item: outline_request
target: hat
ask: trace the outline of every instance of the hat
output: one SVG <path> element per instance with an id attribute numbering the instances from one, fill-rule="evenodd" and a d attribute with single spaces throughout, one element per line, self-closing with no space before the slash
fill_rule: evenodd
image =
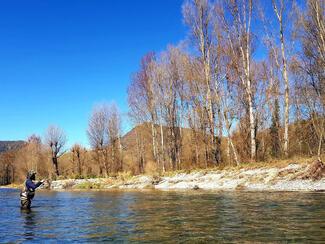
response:
<path id="1" fill-rule="evenodd" d="M 29 170 L 27 174 L 27 178 L 29 179 L 36 175 L 36 171 L 33 170 Z"/>

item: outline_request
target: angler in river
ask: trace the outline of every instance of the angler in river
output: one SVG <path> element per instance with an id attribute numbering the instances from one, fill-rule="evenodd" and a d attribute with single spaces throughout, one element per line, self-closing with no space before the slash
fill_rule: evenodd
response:
<path id="1" fill-rule="evenodd" d="M 30 170 L 27 174 L 26 180 L 24 183 L 23 189 L 21 190 L 20 197 L 21 205 L 21 209 L 30 209 L 31 205 L 31 202 L 34 197 L 35 193 L 35 189 L 42 185 L 43 184 L 45 180 L 40 181 L 36 183 L 34 183 L 36 174 L 36 172 L 32 170 Z"/>

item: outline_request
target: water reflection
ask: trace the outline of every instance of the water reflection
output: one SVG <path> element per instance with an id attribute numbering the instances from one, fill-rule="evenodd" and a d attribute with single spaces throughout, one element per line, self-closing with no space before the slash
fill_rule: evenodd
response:
<path id="1" fill-rule="evenodd" d="M 26 240 L 33 240 L 35 236 L 35 228 L 37 227 L 36 218 L 36 213 L 34 212 L 30 209 L 21 209 L 21 215 L 24 221 L 23 223 L 23 227 L 24 231 L 23 236 L 24 236 Z"/>
<path id="2" fill-rule="evenodd" d="M 98 192 L 91 203 L 89 207 L 88 218 L 84 220 L 88 222 L 87 229 L 87 234 L 82 237 L 90 241 L 95 241 L 99 239 L 103 241 L 124 240 L 124 236 L 126 236 L 130 233 L 132 233 L 135 227 L 135 222 L 133 217 L 135 213 L 133 211 L 130 207 L 136 198 L 134 194 L 125 192 L 119 193 L 112 192 L 108 195 L 107 192 Z"/>
<path id="3" fill-rule="evenodd" d="M 4 193 L 0 191 L 0 197 L 4 198 L 4 211 L 0 211 L 0 219 L 5 220 L 0 226 L 0 236 L 4 242 L 18 242 L 22 241 L 45 242 L 93 242 L 106 241 L 129 242 L 166 242 L 170 243 L 181 242 L 226 242 L 230 243 L 243 242 L 321 242 L 325 240 L 325 194 L 309 193 L 257 193 L 233 192 L 215 193 L 193 192 L 123 192 L 119 191 L 113 192 L 39 192 L 37 199 L 33 204 L 34 208 L 29 212 L 19 212 L 19 202 L 15 202 L 16 193 Z M 9 215 L 4 213 L 14 213 Z"/>

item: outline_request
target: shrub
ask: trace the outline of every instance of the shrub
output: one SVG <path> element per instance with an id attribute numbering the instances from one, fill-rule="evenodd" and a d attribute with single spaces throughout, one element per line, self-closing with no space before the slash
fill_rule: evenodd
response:
<path id="1" fill-rule="evenodd" d="M 117 177 L 123 181 L 125 181 L 130 180 L 133 176 L 131 172 L 129 171 L 125 171 L 127 172 L 119 172 L 117 176 Z"/>
<path id="2" fill-rule="evenodd" d="M 75 188 L 80 189 L 99 189 L 101 188 L 101 184 L 99 183 L 95 183 L 87 181 L 76 185 Z"/>

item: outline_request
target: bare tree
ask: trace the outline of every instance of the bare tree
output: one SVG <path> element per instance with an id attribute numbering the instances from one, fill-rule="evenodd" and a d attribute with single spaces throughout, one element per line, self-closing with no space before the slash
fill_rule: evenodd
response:
<path id="1" fill-rule="evenodd" d="M 228 44 L 230 48 L 229 57 L 231 58 L 232 68 L 237 74 L 245 93 L 245 103 L 247 103 L 247 109 L 249 125 L 250 141 L 250 156 L 252 160 L 256 160 L 256 124 L 254 104 L 254 95 L 251 65 L 252 63 L 252 24 L 253 1 L 249 0 L 239 1 L 227 0 L 220 16 L 223 23 L 225 34 L 228 40 Z"/>
<path id="2" fill-rule="evenodd" d="M 238 166 L 240 163 L 237 150 L 231 135 L 233 125 L 236 119 L 236 102 L 235 104 L 236 99 L 234 97 L 236 96 L 236 92 L 234 88 L 230 83 L 229 85 L 229 81 L 227 77 L 226 76 L 224 82 L 221 83 L 221 92 L 219 97 L 221 106 L 222 106 L 222 112 L 223 120 L 225 125 L 225 129 L 227 133 L 227 149 L 228 159 L 230 162 L 231 156 L 231 151 L 233 155 L 233 158 Z"/>
<path id="3" fill-rule="evenodd" d="M 272 0 L 273 7 L 279 24 L 279 36 L 281 48 L 282 64 L 282 74 L 284 82 L 285 88 L 285 99 L 284 120 L 284 146 L 283 148 L 285 156 L 288 156 L 289 144 L 289 84 L 287 68 L 287 61 L 285 45 L 284 30 L 284 16 L 285 6 L 288 5 L 285 1 L 286 0 L 280 0 L 280 1 L 279 5 L 276 1 L 277 0 Z"/>
<path id="4" fill-rule="evenodd" d="M 158 152 L 158 146 L 157 125 L 156 127 L 158 121 L 157 116 L 157 100 L 155 96 L 155 88 L 153 69 L 156 58 L 154 53 L 150 52 L 143 57 L 141 61 L 140 69 L 132 78 L 131 84 L 128 89 L 128 98 L 129 106 L 131 111 L 130 115 L 138 122 L 144 123 L 145 122 L 150 122 L 146 125 L 149 125 L 151 130 L 152 146 L 152 150 L 153 156 L 158 168 L 160 167 L 160 160 Z"/>
<path id="5" fill-rule="evenodd" d="M 286 20 L 291 12 L 292 1 L 273 0 L 268 3 L 261 2 L 263 6 L 260 16 L 255 14 L 259 3 L 252 0 L 186 0 L 183 5 L 183 18 L 189 29 L 191 41 L 188 49 L 170 47 L 159 55 L 148 54 L 142 59 L 140 69 L 133 77 L 128 91 L 130 113 L 137 125 L 148 121 L 151 131 L 153 157 L 159 170 L 178 169 L 185 165 L 184 151 L 190 150 L 192 162 L 198 168 L 203 161 L 206 168 L 210 163 L 222 162 L 221 146 L 227 145 L 227 153 L 229 161 L 239 162 L 249 158 L 253 161 L 259 159 L 264 160 L 273 149 L 273 157 L 279 155 L 281 143 L 286 157 L 289 151 L 289 92 L 292 88 L 289 79 L 289 72 L 293 58 L 296 58 L 296 75 L 299 80 L 300 95 L 299 113 L 310 111 L 308 120 L 313 127 L 313 139 L 317 135 L 319 155 L 322 147 L 324 135 L 323 109 L 324 59 L 324 5 L 322 1 L 308 0 L 306 12 L 302 15 L 299 27 L 302 52 L 301 58 L 291 55 L 296 46 L 290 49 L 289 34 L 294 34 L 290 25 Z M 254 51 L 259 48 L 262 41 L 266 44 L 267 52 L 263 60 L 254 58 Z M 264 21 L 271 14 L 265 10 L 272 6 L 276 17 L 276 27 L 270 20 Z M 138 162 L 142 159 L 140 136 L 137 136 Z M 285 123 L 283 129 L 279 123 L 282 110 Z M 259 32 L 263 20 L 266 35 Z M 186 128 L 190 128 L 190 136 L 182 136 Z M 313 152 L 312 144 L 309 144 L 309 152 Z M 139 169 L 143 170 L 142 163 L 139 163 Z M 284 133 L 283 140 L 278 135 Z M 184 142 L 184 138 L 191 142 Z M 290 126 L 295 127 L 295 122 Z"/>
<path id="6" fill-rule="evenodd" d="M 301 16 L 296 24 L 298 41 L 300 41 L 302 46 L 302 50 L 292 66 L 296 79 L 296 95 L 299 106 L 300 113 L 303 114 L 307 113 L 307 118 L 311 123 L 314 131 L 309 134 L 314 134 L 318 137 L 317 153 L 319 160 L 322 153 L 323 144 L 325 143 L 325 73 L 324 75 L 325 60 L 325 2 L 316 0 L 308 0 L 305 12 L 299 12 L 297 16 Z"/>
<path id="7" fill-rule="evenodd" d="M 91 146 L 94 151 L 95 157 L 95 161 L 97 162 L 99 169 L 99 174 L 102 176 L 104 172 L 107 177 L 109 172 L 108 163 L 108 153 L 107 149 L 108 143 L 107 127 L 108 123 L 108 106 L 104 104 L 105 105 L 97 105 L 93 110 L 88 123 L 88 128 L 87 133 L 89 141 Z"/>
<path id="8" fill-rule="evenodd" d="M 74 165 L 74 168 L 76 168 L 79 177 L 83 175 L 84 161 L 84 154 L 86 153 L 86 149 L 84 148 L 79 144 L 74 144 L 71 149 L 72 157 L 72 161 Z"/>
<path id="9" fill-rule="evenodd" d="M 208 126 L 213 154 L 214 162 L 220 163 L 221 159 L 221 153 L 219 140 L 222 140 L 216 136 L 216 104 L 213 98 L 213 95 L 218 92 L 214 90 L 213 78 L 217 75 L 214 73 L 218 70 L 216 60 L 215 44 L 217 37 L 214 32 L 215 18 L 214 19 L 213 4 L 208 0 L 189 0 L 184 3 L 183 8 L 183 14 L 185 22 L 189 26 L 194 43 L 200 54 L 199 58 L 201 67 L 204 72 L 203 77 L 205 96 L 205 100 L 203 106 L 207 115 Z M 223 129 L 219 128 L 220 135 Z M 219 118 L 219 122 L 221 122 L 221 118 Z"/>
<path id="10" fill-rule="evenodd" d="M 138 131 L 137 129 L 135 130 L 136 138 L 137 153 L 138 169 L 139 173 L 144 173 L 145 167 L 145 149 L 143 135 L 142 137 L 141 131 Z"/>
<path id="11" fill-rule="evenodd" d="M 0 175 L 0 185 L 4 185 L 11 184 L 13 181 L 14 183 L 15 175 L 15 169 L 13 164 L 15 159 L 15 152 L 11 151 L 9 151 L 0 154 L 0 170 L 1 168 Z"/>
<path id="12" fill-rule="evenodd" d="M 26 160 L 25 158 L 26 168 L 25 170 L 29 170 L 32 169 L 36 171 L 38 171 L 40 164 L 42 160 L 42 142 L 40 137 L 34 134 L 27 138 L 27 143 L 24 149 L 25 149 L 26 154 L 25 152 Z"/>
<path id="13" fill-rule="evenodd" d="M 50 149 L 51 150 L 51 154 L 52 162 L 55 168 L 55 172 L 58 177 L 60 174 L 59 175 L 58 159 L 65 153 L 64 148 L 65 145 L 67 140 L 66 137 L 65 132 L 60 128 L 56 126 L 49 126 L 45 134 L 45 141 L 47 145 Z"/>
<path id="14" fill-rule="evenodd" d="M 181 52 L 177 48 L 169 47 L 167 51 L 161 55 L 161 58 L 155 67 L 155 73 L 157 73 L 155 81 L 158 87 L 157 92 L 157 96 L 160 102 L 160 114 L 158 114 L 160 118 L 160 122 L 165 124 L 167 131 L 166 140 L 168 143 L 168 154 L 170 161 L 171 168 L 174 169 L 180 168 L 181 137 L 181 100 L 179 93 L 182 81 L 180 69 L 181 69 L 180 58 L 181 60 Z M 163 135 L 164 131 L 161 126 L 161 137 L 163 140 Z M 163 171 L 165 169 L 163 161 Z M 160 145 L 163 146 L 163 141 Z"/>
<path id="15" fill-rule="evenodd" d="M 87 132 L 90 144 L 94 151 L 95 159 L 99 167 L 100 173 L 101 174 L 105 173 L 106 177 L 114 171 L 119 171 L 123 169 L 122 145 L 121 142 L 121 117 L 119 112 L 115 104 L 103 104 L 95 107 L 89 120 L 88 128 Z"/>
<path id="16" fill-rule="evenodd" d="M 208 168 L 209 158 L 209 153 L 210 137 L 207 132 L 208 124 L 206 113 L 206 96 L 204 84 L 203 82 L 199 82 L 202 75 L 201 71 L 200 66 L 197 59 L 193 57 L 188 57 L 188 63 L 183 65 L 186 67 L 185 73 L 186 77 L 187 87 L 183 91 L 186 102 L 187 112 L 186 110 L 187 118 L 187 122 L 189 127 L 191 128 L 192 146 L 194 146 L 193 152 L 195 164 L 198 168 L 200 162 L 200 158 L 204 158 L 204 166 Z"/>
<path id="17" fill-rule="evenodd" d="M 110 150 L 111 160 L 111 166 L 116 172 L 124 170 L 123 169 L 123 157 L 122 153 L 121 134 L 121 117 L 117 107 L 115 104 L 111 104 L 108 108 L 108 123 L 107 128 L 108 142 Z"/>

